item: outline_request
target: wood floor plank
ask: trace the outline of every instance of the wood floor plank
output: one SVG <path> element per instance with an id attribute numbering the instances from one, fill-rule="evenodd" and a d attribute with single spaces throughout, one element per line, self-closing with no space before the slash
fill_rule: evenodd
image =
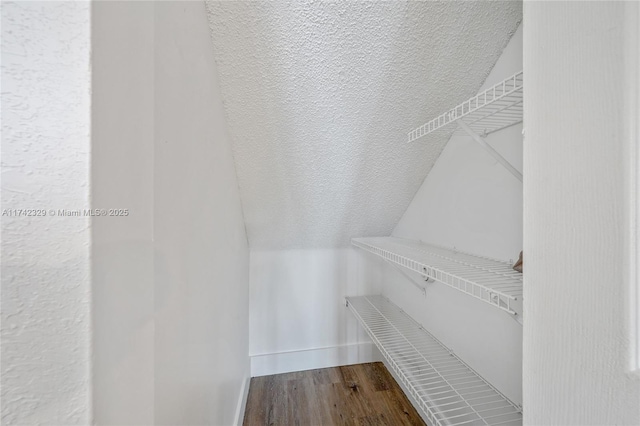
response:
<path id="1" fill-rule="evenodd" d="M 389 377 L 390 375 L 386 369 L 383 363 L 370 363 L 366 364 L 362 364 L 362 368 L 357 373 L 365 375 L 366 379 L 366 383 L 373 385 L 373 388 L 377 391 L 387 390 L 391 389 Z"/>
<path id="2" fill-rule="evenodd" d="M 285 426 L 292 425 L 354 425 L 370 426 L 385 425 L 421 425 L 425 424 L 393 378 L 381 362 L 355 365 L 252 378 L 250 386 L 244 421 L 244 426 L 281 425 Z"/>
<path id="3" fill-rule="evenodd" d="M 322 385 L 322 388 L 326 403 L 329 409 L 329 417 L 332 425 L 354 425 L 354 417 L 344 397 L 345 391 L 345 387 L 344 383 L 331 383 L 327 385 Z"/>

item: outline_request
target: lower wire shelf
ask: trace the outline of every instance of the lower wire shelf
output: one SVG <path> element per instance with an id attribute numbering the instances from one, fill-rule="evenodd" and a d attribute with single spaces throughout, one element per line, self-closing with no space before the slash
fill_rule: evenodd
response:
<path id="1" fill-rule="evenodd" d="M 348 306 L 362 325 L 397 375 L 423 411 L 429 426 L 452 425 L 522 425 L 522 410 L 502 394 L 474 371 L 402 310 L 382 296 L 346 297 Z"/>

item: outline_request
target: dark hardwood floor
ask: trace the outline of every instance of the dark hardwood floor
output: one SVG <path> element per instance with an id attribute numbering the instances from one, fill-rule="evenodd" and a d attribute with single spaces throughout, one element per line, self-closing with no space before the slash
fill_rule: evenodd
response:
<path id="1" fill-rule="evenodd" d="M 398 385 L 381 362 L 330 368 L 251 378 L 244 423 L 245 426 L 268 425 L 367 425 L 425 425 Z"/>

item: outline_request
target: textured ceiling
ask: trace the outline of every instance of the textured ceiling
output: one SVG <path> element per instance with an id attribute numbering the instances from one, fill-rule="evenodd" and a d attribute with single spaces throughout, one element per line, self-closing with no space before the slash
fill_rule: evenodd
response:
<path id="1" fill-rule="evenodd" d="M 235 2 L 208 2 L 209 19 L 235 161 L 250 247 L 254 249 L 345 247 L 353 236 L 390 235 L 447 141 L 405 143 L 406 132 L 474 94 L 482 84 L 522 18 L 522 3 L 518 2 L 329 2 L 309 3 Z"/>

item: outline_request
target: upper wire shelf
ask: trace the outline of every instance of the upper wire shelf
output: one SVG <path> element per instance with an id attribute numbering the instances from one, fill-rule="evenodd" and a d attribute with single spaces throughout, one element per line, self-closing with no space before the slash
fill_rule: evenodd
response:
<path id="1" fill-rule="evenodd" d="M 392 237 L 375 237 L 373 238 L 355 238 L 351 240 L 353 245 L 381 257 L 386 260 L 430 278 L 436 280 L 519 317 L 521 322 L 521 312 L 523 288 L 522 274 L 513 270 L 509 263 L 474 255 L 463 253 L 448 249 L 415 241 Z"/>
<path id="2" fill-rule="evenodd" d="M 466 124 L 476 133 L 480 135 L 486 135 L 523 121 L 523 70 L 484 91 L 408 133 L 408 143 L 429 134 L 449 135 L 452 131 L 451 125 L 460 120 Z"/>

